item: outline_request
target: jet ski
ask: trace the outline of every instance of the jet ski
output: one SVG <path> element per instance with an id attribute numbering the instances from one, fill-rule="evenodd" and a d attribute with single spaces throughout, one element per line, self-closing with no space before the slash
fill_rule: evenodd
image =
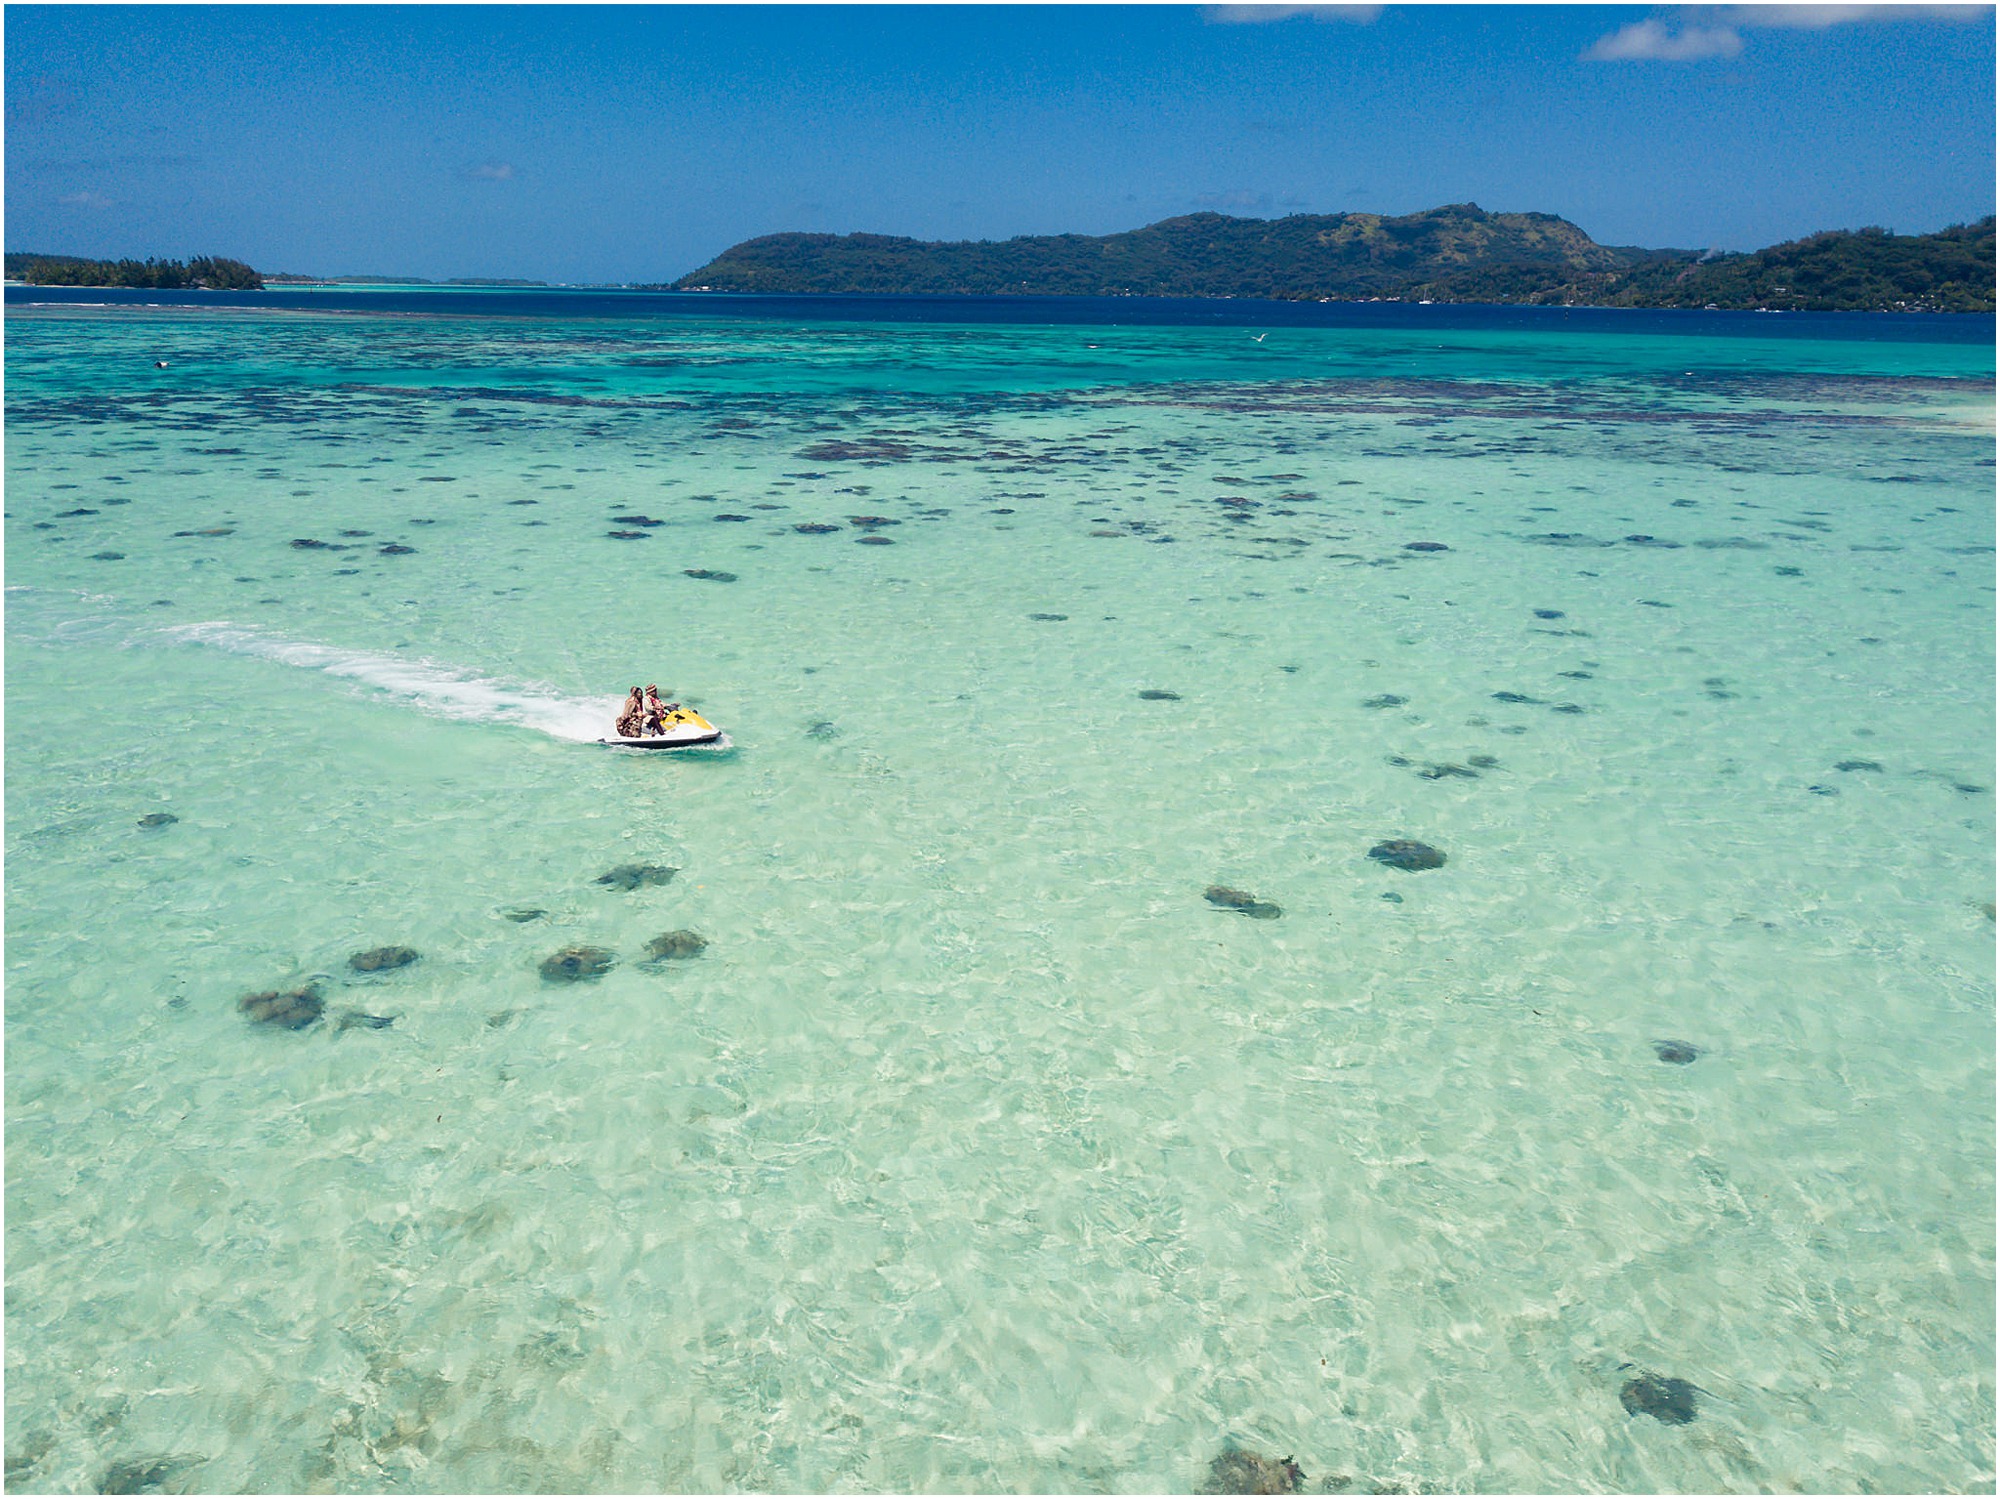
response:
<path id="1" fill-rule="evenodd" d="M 639 737 L 612 736 L 597 740 L 599 744 L 639 749 L 671 749 L 714 743 L 722 738 L 722 731 L 694 710 L 672 703 L 662 717 L 662 732 L 657 736 Z"/>

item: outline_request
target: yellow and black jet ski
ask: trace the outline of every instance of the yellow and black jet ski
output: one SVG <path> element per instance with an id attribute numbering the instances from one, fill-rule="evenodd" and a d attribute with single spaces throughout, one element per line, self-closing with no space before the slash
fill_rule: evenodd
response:
<path id="1" fill-rule="evenodd" d="M 722 731 L 693 709 L 675 703 L 667 705 L 661 720 L 661 731 L 658 735 L 642 737 L 611 736 L 598 740 L 600 744 L 639 749 L 673 749 L 713 743 L 722 738 Z"/>

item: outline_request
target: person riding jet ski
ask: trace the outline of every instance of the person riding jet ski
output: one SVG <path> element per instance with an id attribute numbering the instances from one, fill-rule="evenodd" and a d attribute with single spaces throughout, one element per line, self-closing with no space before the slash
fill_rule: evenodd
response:
<path id="1" fill-rule="evenodd" d="M 637 686 L 632 686 L 615 722 L 615 733 L 620 737 L 634 738 L 641 737 L 645 727 L 645 706 L 641 691 Z"/>

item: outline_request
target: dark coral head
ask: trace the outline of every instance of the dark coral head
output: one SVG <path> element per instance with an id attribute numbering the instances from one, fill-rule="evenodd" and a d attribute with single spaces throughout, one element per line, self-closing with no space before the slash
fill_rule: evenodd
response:
<path id="1" fill-rule="evenodd" d="M 1626 1382 L 1620 1391 L 1621 1403 L 1628 1414 L 1647 1414 L 1666 1424 L 1689 1424 L 1697 1418 L 1697 1387 L 1682 1379 L 1647 1373 Z"/>
<path id="2" fill-rule="evenodd" d="M 1426 844 L 1413 840 L 1393 839 L 1377 844 L 1368 851 L 1368 857 L 1389 867 L 1406 871 L 1422 871 L 1443 867 L 1447 857 L 1440 851 Z"/>

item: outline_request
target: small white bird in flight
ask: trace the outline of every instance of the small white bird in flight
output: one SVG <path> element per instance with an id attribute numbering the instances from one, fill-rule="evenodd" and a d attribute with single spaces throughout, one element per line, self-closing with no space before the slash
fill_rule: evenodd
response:
<path id="1" fill-rule="evenodd" d="M 1255 341 L 1261 344 L 1268 335 L 1268 331 L 1265 333 L 1256 335 L 1253 341 Z"/>

